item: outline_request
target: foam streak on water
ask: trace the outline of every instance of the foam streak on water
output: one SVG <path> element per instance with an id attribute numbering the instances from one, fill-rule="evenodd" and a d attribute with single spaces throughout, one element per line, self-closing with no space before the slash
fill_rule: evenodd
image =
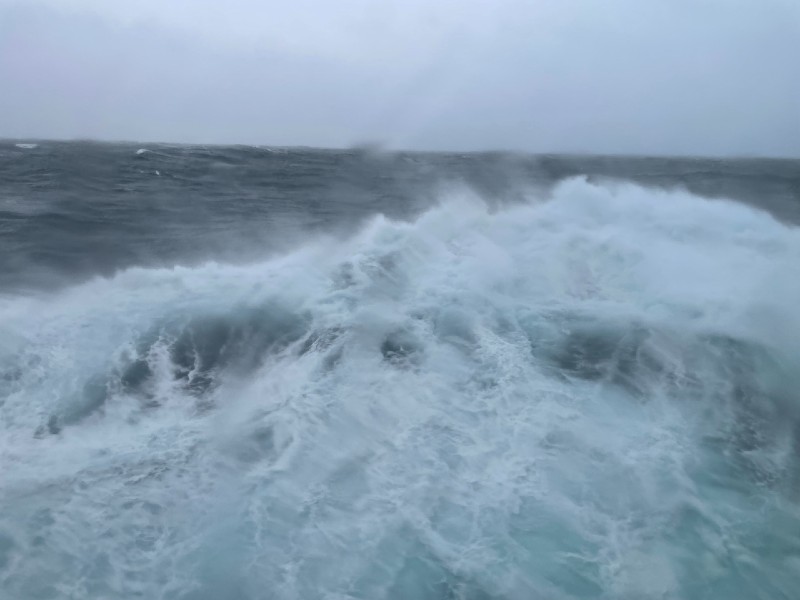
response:
<path id="1" fill-rule="evenodd" d="M 243 267 L 210 263 L 192 268 L 132 269 L 31 301 L 11 298 L 0 303 L 0 465 L 0 589 L 7 598 L 289 599 L 790 598 L 800 589 L 800 410 L 799 385 L 800 234 L 750 207 L 624 185 L 609 189 L 572 179 L 558 186 L 551 199 L 491 212 L 480 201 L 455 196 L 408 224 L 377 218 L 349 241 L 318 241 L 282 257 Z"/>

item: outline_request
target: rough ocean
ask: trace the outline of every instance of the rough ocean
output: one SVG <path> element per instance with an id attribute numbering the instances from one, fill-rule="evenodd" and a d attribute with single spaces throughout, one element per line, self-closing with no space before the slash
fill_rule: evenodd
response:
<path id="1" fill-rule="evenodd" d="M 288 600 L 795 599 L 800 586 L 800 161 L 397 153 L 300 149 L 0 141 L 0 597 L 7 599 Z"/>

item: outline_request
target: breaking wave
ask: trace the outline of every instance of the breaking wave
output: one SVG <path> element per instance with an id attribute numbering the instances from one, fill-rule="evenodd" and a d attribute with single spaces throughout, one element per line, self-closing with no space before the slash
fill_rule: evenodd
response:
<path id="1" fill-rule="evenodd" d="M 12 598 L 367 598 L 462 599 L 505 598 L 790 598 L 800 583 L 800 397 L 800 262 L 800 233 L 747 206 L 625 185 L 600 187 L 576 178 L 562 183 L 547 199 L 491 211 L 478 198 L 453 197 L 407 224 L 378 217 L 350 240 L 317 239 L 282 257 L 246 266 L 216 264 L 168 269 L 132 269 L 48 295 L 0 299 L 0 585 Z"/>

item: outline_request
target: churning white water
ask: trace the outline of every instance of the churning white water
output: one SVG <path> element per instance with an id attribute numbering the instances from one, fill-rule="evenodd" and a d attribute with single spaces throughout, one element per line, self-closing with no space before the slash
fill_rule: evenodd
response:
<path id="1" fill-rule="evenodd" d="M 325 599 L 793 598 L 800 588 L 800 232 L 742 205 L 628 186 L 604 187 L 570 179 L 546 199 L 489 212 L 480 200 L 454 196 L 409 224 L 377 218 L 352 239 L 315 241 L 290 254 L 246 267 L 210 264 L 194 268 L 132 269 L 36 299 L 9 297 L 0 302 L 0 584 L 6 598 Z"/>

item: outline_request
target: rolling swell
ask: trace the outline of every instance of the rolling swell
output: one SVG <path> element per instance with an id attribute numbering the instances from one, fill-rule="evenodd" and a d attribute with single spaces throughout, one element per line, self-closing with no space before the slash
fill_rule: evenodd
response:
<path id="1" fill-rule="evenodd" d="M 247 265 L 211 263 L 168 269 L 134 268 L 35 298 L 2 300 L 2 455 L 5 476 L 0 491 L 0 588 L 12 597 L 260 598 L 383 598 L 790 598 L 798 583 L 798 380 L 799 233 L 761 212 L 732 202 L 707 202 L 685 192 L 659 192 L 630 185 L 609 187 L 568 179 L 546 200 L 488 210 L 478 198 L 453 197 L 408 222 L 377 217 L 346 239 L 315 239 L 288 253 Z"/>
<path id="2" fill-rule="evenodd" d="M 436 204 L 454 186 L 469 189 L 494 208 L 527 201 L 533 196 L 546 196 L 557 184 L 573 177 L 587 177 L 598 183 L 632 182 L 653 190 L 688 191 L 700 197 L 733 199 L 765 210 L 788 223 L 800 223 L 800 162 L 785 160 L 523 155 L 494 152 L 461 154 L 408 152 L 394 153 L 287 148 L 109 144 L 85 142 L 42 142 L 34 149 L 23 149 L 0 139 L 0 293 L 60 289 L 99 275 L 108 276 L 132 267 L 167 268 L 175 264 L 191 266 L 214 260 L 240 264 L 291 251 L 298 241 L 332 233 L 349 236 L 378 213 L 399 220 L 412 220 Z"/>

